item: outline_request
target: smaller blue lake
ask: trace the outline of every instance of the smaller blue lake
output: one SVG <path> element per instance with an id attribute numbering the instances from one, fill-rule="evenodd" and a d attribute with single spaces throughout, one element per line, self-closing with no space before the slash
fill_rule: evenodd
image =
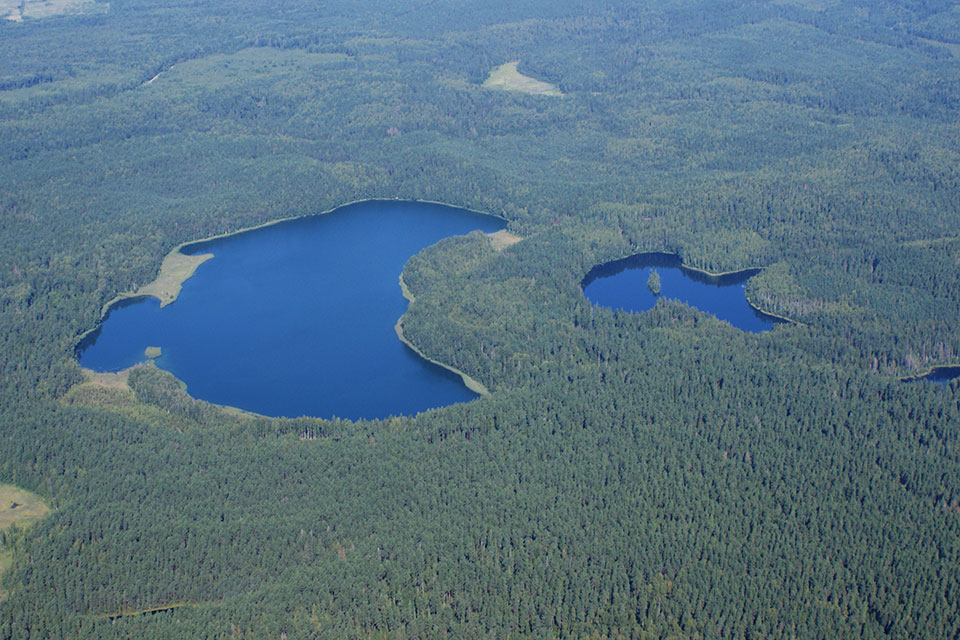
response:
<path id="1" fill-rule="evenodd" d="M 745 282 L 761 270 L 753 269 L 717 276 L 712 276 L 683 267 L 680 258 L 674 254 L 658 253 L 645 253 L 600 265 L 589 272 L 582 283 L 584 294 L 594 304 L 632 312 L 642 312 L 652 308 L 659 297 L 677 300 L 715 316 L 744 331 L 759 332 L 768 330 L 783 320 L 758 311 L 748 303 L 745 294 Z M 660 294 L 656 295 L 649 289 L 648 282 L 654 270 L 658 274 L 660 281 Z"/>
<path id="2" fill-rule="evenodd" d="M 99 330 L 84 339 L 77 349 L 81 365 L 97 371 L 118 371 L 145 360 L 145 347 L 156 346 L 163 350 L 156 363 L 186 383 L 193 397 L 266 415 L 371 418 L 404 415 L 475 398 L 458 375 L 425 360 L 400 341 L 393 327 L 407 307 L 398 282 L 403 266 L 412 255 L 443 238 L 476 230 L 493 232 L 506 226 L 500 218 L 443 205 L 403 201 L 368 201 L 345 206 L 330 213 L 293 220 L 215 240 L 194 243 L 182 249 L 185 254 L 213 254 L 184 285 L 176 302 L 162 308 L 155 298 L 130 299 L 112 307 Z"/>
<path id="3" fill-rule="evenodd" d="M 914 378 L 909 378 L 904 381 L 911 382 L 922 381 L 938 383 L 946 387 L 953 379 L 960 378 L 960 366 L 942 366 L 934 368 L 926 375 Z"/>

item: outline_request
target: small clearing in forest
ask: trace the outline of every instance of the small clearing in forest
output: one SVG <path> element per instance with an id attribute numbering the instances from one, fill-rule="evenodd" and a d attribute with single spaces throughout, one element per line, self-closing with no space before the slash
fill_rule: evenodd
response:
<path id="1" fill-rule="evenodd" d="M 523 238 L 504 230 L 500 230 L 488 235 L 491 241 L 492 247 L 496 250 L 501 250 L 516 243 L 520 242 Z"/>
<path id="2" fill-rule="evenodd" d="M 15 524 L 21 527 L 26 527 L 49 514 L 50 509 L 37 495 L 10 484 L 0 484 L 0 531 L 5 531 Z M 13 563 L 13 555 L 10 548 L 0 548 L 0 575 L 9 571 Z M 0 590 L 0 600 L 4 599 L 7 594 L 4 590 Z"/>
<path id="3" fill-rule="evenodd" d="M 495 68 L 491 71 L 489 76 L 482 85 L 487 88 L 494 88 L 521 92 L 535 95 L 562 96 L 562 92 L 554 85 L 519 73 L 517 69 L 519 61 L 514 61 L 506 63 Z"/>
<path id="4" fill-rule="evenodd" d="M 0 0 L 0 15 L 8 20 L 20 22 L 25 18 L 39 19 L 64 14 L 75 14 L 104 12 L 109 9 L 109 3 L 97 2 L 90 0 Z"/>
<path id="5" fill-rule="evenodd" d="M 22 527 L 43 518 L 49 513 L 50 509 L 37 495 L 9 484 L 0 484 L 0 531 L 4 531 L 15 524 Z"/>

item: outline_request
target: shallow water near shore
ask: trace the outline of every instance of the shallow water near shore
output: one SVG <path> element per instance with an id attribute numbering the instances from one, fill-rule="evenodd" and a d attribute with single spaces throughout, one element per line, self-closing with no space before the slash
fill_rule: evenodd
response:
<path id="1" fill-rule="evenodd" d="M 458 375 L 423 359 L 398 339 L 393 327 L 408 305 L 397 282 L 403 266 L 412 255 L 443 238 L 476 230 L 493 232 L 506 226 L 499 218 L 440 204 L 402 201 L 368 201 L 349 205 L 326 214 L 293 220 L 218 239 L 193 243 L 182 250 L 188 254 L 214 253 L 184 285 L 176 302 L 163 308 L 155 298 L 122 301 L 113 307 L 99 329 L 78 346 L 80 365 L 98 371 L 117 371 L 147 360 L 144 351 L 147 346 L 160 346 L 163 353 L 154 362 L 185 382 L 192 397 L 272 416 L 300 416 L 371 418 L 404 415 L 475 398 Z"/>

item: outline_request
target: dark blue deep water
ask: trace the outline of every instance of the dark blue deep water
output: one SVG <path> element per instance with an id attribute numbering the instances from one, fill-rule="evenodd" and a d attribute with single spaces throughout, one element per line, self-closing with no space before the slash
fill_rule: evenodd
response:
<path id="1" fill-rule="evenodd" d="M 645 253 L 601 265 L 590 271 L 583 282 L 584 293 L 593 304 L 634 312 L 650 310 L 660 297 L 678 300 L 727 322 L 744 331 L 759 332 L 768 330 L 783 320 L 758 312 L 746 300 L 744 288 L 747 280 L 758 273 L 758 268 L 720 276 L 711 276 L 682 267 L 680 258 L 673 254 Z M 660 275 L 661 291 L 659 296 L 653 294 L 646 285 L 653 269 Z"/>
<path id="2" fill-rule="evenodd" d="M 953 380 L 960 377 L 960 366 L 942 366 L 933 368 L 927 375 L 915 378 L 909 378 L 906 380 L 910 382 L 917 381 L 921 381 L 934 382 L 946 386 Z"/>
<path id="3" fill-rule="evenodd" d="M 443 238 L 476 230 L 491 232 L 504 228 L 502 219 L 438 204 L 401 201 L 369 201 L 348 205 L 328 214 L 298 219 L 221 239 L 191 244 L 182 251 L 189 254 L 213 253 L 216 257 L 203 263 L 185 284 L 176 302 L 161 309 L 157 300 L 150 297 L 112 307 L 99 332 L 79 346 L 80 364 L 96 371 L 118 371 L 145 360 L 146 346 L 160 346 L 163 354 L 155 362 L 185 382 L 191 396 L 267 415 L 372 418 L 410 414 L 476 397 L 455 374 L 422 359 L 398 340 L 393 326 L 407 308 L 398 281 L 403 265 L 413 254 Z"/>

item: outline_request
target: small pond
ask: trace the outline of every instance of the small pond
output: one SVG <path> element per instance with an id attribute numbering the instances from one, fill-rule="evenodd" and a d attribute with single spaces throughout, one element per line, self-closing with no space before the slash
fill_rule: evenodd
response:
<path id="1" fill-rule="evenodd" d="M 490 233 L 506 226 L 500 218 L 439 204 L 403 201 L 369 201 L 348 205 L 327 214 L 296 219 L 214 240 L 198 242 L 183 249 L 186 254 L 215 254 L 187 280 L 176 302 L 162 308 L 155 298 L 122 301 L 113 307 L 99 329 L 77 346 L 80 365 L 98 371 L 118 371 L 146 360 L 145 349 L 151 346 L 162 349 L 156 363 L 185 382 L 192 397 L 272 416 L 301 416 L 371 418 L 410 414 L 476 397 L 456 374 L 423 359 L 399 340 L 393 327 L 408 305 L 397 282 L 403 266 L 413 254 L 445 237 L 479 230 Z"/>
<path id="2" fill-rule="evenodd" d="M 938 383 L 946 387 L 953 379 L 960 378 L 960 366 L 939 366 L 933 368 L 930 372 L 925 375 L 917 377 L 904 379 L 909 382 L 923 381 Z"/>
<path id="3" fill-rule="evenodd" d="M 744 331 L 759 332 L 768 330 L 783 320 L 758 311 L 748 303 L 745 294 L 745 282 L 758 273 L 760 269 L 750 269 L 729 274 L 714 276 L 684 267 L 678 255 L 662 253 L 645 253 L 600 265 L 589 272 L 582 283 L 584 294 L 594 304 L 634 312 L 642 312 L 652 308 L 659 297 L 678 300 L 727 322 Z M 651 290 L 650 279 L 654 270 L 659 278 L 659 295 Z"/>

